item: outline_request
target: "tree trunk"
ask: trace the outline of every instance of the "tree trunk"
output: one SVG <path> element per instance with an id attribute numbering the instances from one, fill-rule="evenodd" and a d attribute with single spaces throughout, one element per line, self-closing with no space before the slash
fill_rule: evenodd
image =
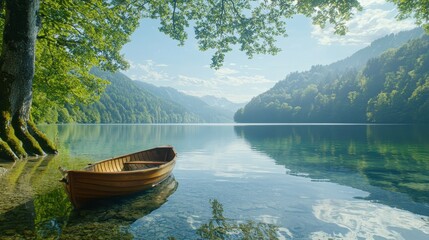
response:
<path id="1" fill-rule="evenodd" d="M 35 126 L 30 119 L 30 113 L 32 98 L 32 84 L 34 76 L 35 60 L 35 46 L 38 29 L 38 16 L 39 0 L 6 0 L 6 14 L 5 25 L 3 35 L 3 44 L 0 59 L 0 128 L 0 158 L 11 159 L 23 158 L 32 155 L 43 155 L 46 153 L 56 153 L 56 149 L 47 139 Z"/>

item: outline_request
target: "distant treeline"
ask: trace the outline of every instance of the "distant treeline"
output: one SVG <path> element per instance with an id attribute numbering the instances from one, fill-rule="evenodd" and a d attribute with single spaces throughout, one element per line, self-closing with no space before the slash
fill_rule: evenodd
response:
<path id="1" fill-rule="evenodd" d="M 243 108 L 237 111 L 234 117 L 235 122 L 363 122 L 386 123 L 420 123 L 429 122 L 429 36 L 425 35 L 420 38 L 410 41 L 401 47 L 388 50 L 378 57 L 369 59 L 363 67 L 355 66 L 347 68 L 347 59 L 341 62 L 341 69 L 337 63 L 326 66 L 314 66 L 308 71 L 300 73 L 296 72 L 287 76 L 285 80 L 281 81 L 268 91 L 254 98 Z M 384 40 L 389 42 L 389 37 Z"/>
<path id="2" fill-rule="evenodd" d="M 164 100 L 152 94 L 138 86 L 131 80 L 124 75 L 119 73 L 109 73 L 93 68 L 92 73 L 97 76 L 110 82 L 99 100 L 89 105 L 81 104 L 67 104 L 64 106 L 56 106 L 42 112 L 37 111 L 37 102 L 34 105 L 35 110 L 32 115 L 35 121 L 39 123 L 69 123 L 73 122 L 80 123 L 176 123 L 199 122 L 205 122 L 200 117 L 187 110 L 183 107 L 176 103 Z"/>

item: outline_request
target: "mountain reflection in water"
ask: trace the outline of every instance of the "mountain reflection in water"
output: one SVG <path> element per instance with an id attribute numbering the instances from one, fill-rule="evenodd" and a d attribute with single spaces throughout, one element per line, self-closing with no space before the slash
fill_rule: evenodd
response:
<path id="1" fill-rule="evenodd" d="M 58 146 L 62 148 L 58 156 L 11 163 L 0 163 L 0 239 L 173 239 L 203 239 L 211 236 L 197 233 L 198 229 L 203 229 L 209 234 L 226 230 L 217 228 L 216 222 L 222 214 L 213 215 L 208 203 L 209 199 L 216 199 L 223 204 L 227 227 L 237 232 L 240 226 L 256 227 L 265 223 L 263 230 L 271 224 L 278 228 L 277 236 L 281 239 L 427 239 L 429 234 L 428 168 L 429 144 L 429 128 L 420 126 L 342 125 L 174 125 L 48 125 L 50 138 L 58 138 Z M 154 146 L 172 144 L 179 153 L 174 175 L 181 187 L 175 190 L 176 182 L 164 190 L 160 189 L 130 197 L 130 202 L 120 202 L 126 199 L 115 199 L 112 203 L 100 202 L 96 208 L 78 212 L 73 211 L 58 180 L 61 175 L 57 169 L 59 165 L 71 169 L 79 169 L 91 162 Z M 155 201 L 157 191 L 163 191 Z M 250 232 L 262 233 L 250 227 Z"/>
<path id="2" fill-rule="evenodd" d="M 244 138 L 250 144 L 252 149 L 265 154 L 275 160 L 276 164 L 283 165 L 288 169 L 289 173 L 308 177 L 316 181 L 329 181 L 363 190 L 371 193 L 366 199 L 375 201 L 423 215 L 429 216 L 429 158 L 429 126 L 399 125 L 278 125 L 266 126 L 251 125 L 247 126 L 234 126 L 237 135 Z"/>

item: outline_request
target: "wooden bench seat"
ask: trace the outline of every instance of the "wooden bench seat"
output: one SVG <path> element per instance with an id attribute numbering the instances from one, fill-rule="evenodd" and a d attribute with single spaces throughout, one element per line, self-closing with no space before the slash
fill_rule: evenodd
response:
<path id="1" fill-rule="evenodd" d="M 124 164 L 146 164 L 161 165 L 166 163 L 168 162 L 158 161 L 131 161 L 127 162 L 124 162 Z"/>

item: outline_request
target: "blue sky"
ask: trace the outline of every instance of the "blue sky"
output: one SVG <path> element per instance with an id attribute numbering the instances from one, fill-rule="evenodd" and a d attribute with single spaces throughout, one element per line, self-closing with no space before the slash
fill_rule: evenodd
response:
<path id="1" fill-rule="evenodd" d="M 372 41 L 388 34 L 410 29 L 416 27 L 412 20 L 407 20 L 399 22 L 394 19 L 397 13 L 394 5 L 387 3 L 383 0 L 361 0 L 364 11 L 359 13 L 348 23 L 349 31 L 345 36 L 334 36 L 332 26 L 327 26 L 324 30 L 312 25 L 311 20 L 299 15 L 288 21 L 287 31 L 288 37 L 279 39 L 277 44 L 282 50 L 278 55 L 256 55 L 251 60 L 243 53 L 235 49 L 226 56 L 224 66 L 218 70 L 210 69 L 212 52 L 202 52 L 198 50 L 197 44 L 192 35 L 193 30 L 189 29 L 189 37 L 184 46 L 178 46 L 178 42 L 171 39 L 158 31 L 159 23 L 155 20 L 142 20 L 140 26 L 132 36 L 130 43 L 124 46 L 122 52 L 131 65 L 129 69 L 123 72 L 132 79 L 146 82 L 159 86 L 169 86 L 190 95 L 200 96 L 209 95 L 226 98 L 234 102 L 245 102 L 271 88 L 277 82 L 284 79 L 286 75 L 292 72 L 308 70 L 312 65 L 331 63 L 349 56 L 358 50 L 367 46 Z"/>

